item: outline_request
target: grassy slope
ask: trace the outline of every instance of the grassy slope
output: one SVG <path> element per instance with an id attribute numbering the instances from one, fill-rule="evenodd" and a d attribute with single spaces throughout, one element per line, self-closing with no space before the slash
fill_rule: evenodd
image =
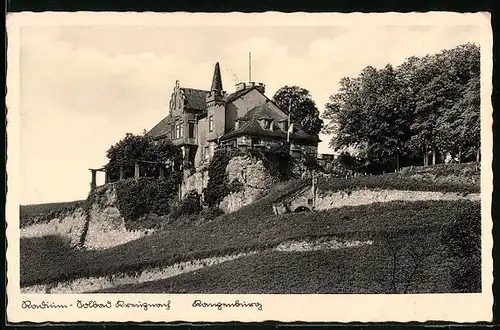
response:
<path id="1" fill-rule="evenodd" d="M 328 235 L 343 237 L 371 237 L 378 232 L 398 232 L 425 227 L 440 227 L 464 212 L 470 212 L 470 208 L 479 213 L 480 203 L 457 201 L 427 201 L 414 203 L 402 202 L 379 203 L 365 206 L 343 208 L 311 213 L 278 215 L 258 213 L 251 207 L 247 208 L 205 224 L 188 226 L 182 229 L 173 229 L 102 251 L 69 251 L 61 245 L 62 252 L 47 255 L 44 239 L 21 239 L 21 286 L 39 283 L 49 283 L 76 277 L 99 276 L 120 272 L 129 272 L 141 270 L 149 266 L 165 265 L 198 257 L 205 257 L 230 253 L 247 249 L 262 249 L 272 247 L 285 240 L 299 238 L 310 238 Z"/>
<path id="2" fill-rule="evenodd" d="M 69 202 L 65 202 L 51 203 L 42 204 L 20 205 L 20 228 L 36 223 L 42 223 L 47 222 L 57 217 L 62 214 L 73 211 L 77 208 L 82 206 L 84 201 L 73 201 Z"/>
<path id="3" fill-rule="evenodd" d="M 251 294 L 344 293 L 394 293 L 392 283 L 392 260 L 382 245 L 373 245 L 346 249 L 303 252 L 284 252 L 270 251 L 238 259 L 167 279 L 108 289 L 100 292 L 127 293 L 195 293 L 228 294 Z M 450 268 L 443 255 L 437 253 L 424 262 L 412 280 L 408 281 L 408 272 L 404 273 L 398 272 L 396 279 L 396 293 L 402 293 L 409 281 L 408 293 L 439 292 L 452 292 L 450 285 Z M 399 263 L 404 262 L 401 255 Z"/>
<path id="4" fill-rule="evenodd" d="M 424 191 L 453 192 L 466 194 L 480 192 L 479 171 L 474 163 L 467 164 L 437 165 L 415 170 L 408 169 L 400 172 L 368 176 L 359 176 L 346 179 L 344 178 L 334 178 L 320 179 L 318 183 L 318 189 L 323 190 L 337 191 L 344 190 L 353 190 L 361 188 Z"/>

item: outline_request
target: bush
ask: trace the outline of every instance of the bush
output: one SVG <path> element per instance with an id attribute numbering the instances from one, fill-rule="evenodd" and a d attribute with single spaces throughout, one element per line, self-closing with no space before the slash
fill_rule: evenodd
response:
<path id="1" fill-rule="evenodd" d="M 201 202 L 201 197 L 199 193 L 195 191 L 190 191 L 185 198 L 181 200 L 177 206 L 175 207 L 170 216 L 172 220 L 176 220 L 183 216 L 187 216 L 196 215 L 200 213 L 202 209 Z"/>
<path id="2" fill-rule="evenodd" d="M 202 210 L 199 215 L 200 220 L 205 221 L 210 221 L 224 214 L 224 212 L 218 207 L 210 207 Z"/>
<path id="3" fill-rule="evenodd" d="M 445 246 L 447 254 L 454 259 L 452 274 L 452 282 L 454 289 L 463 292 L 481 292 L 481 218 L 480 209 L 469 206 L 468 208 L 458 213 L 453 221 L 449 225 L 445 225 L 441 233 L 441 243 Z"/>
<path id="4" fill-rule="evenodd" d="M 158 179 L 142 177 L 136 182 L 133 178 L 116 182 L 116 188 L 118 203 L 118 208 L 121 214 L 124 218 L 127 229 L 132 228 L 137 228 L 137 224 L 132 224 L 146 214 L 151 213 L 160 216 L 167 215 L 171 210 L 170 205 L 177 195 L 181 178 L 180 174 L 174 173 L 166 179 Z"/>
<path id="5" fill-rule="evenodd" d="M 477 193 L 481 190 L 479 182 L 470 182 L 451 180 L 438 180 L 432 176 L 428 178 L 408 175 L 408 174 L 397 172 L 378 175 L 358 176 L 347 178 L 333 178 L 321 179 L 317 182 L 320 190 L 338 191 L 350 189 L 352 190 L 365 188 L 370 189 L 393 189 L 400 190 L 423 191 L 455 192 L 458 193 Z"/>

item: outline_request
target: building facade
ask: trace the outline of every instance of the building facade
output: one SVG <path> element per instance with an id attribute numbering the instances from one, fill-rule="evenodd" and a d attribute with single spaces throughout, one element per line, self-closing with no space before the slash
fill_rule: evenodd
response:
<path id="1" fill-rule="evenodd" d="M 158 141 L 166 139 L 181 147 L 186 165 L 195 168 L 209 162 L 216 148 L 222 146 L 241 148 L 267 148 L 289 142 L 291 152 L 298 156 L 306 153 L 316 156 L 319 139 L 303 131 L 298 123 L 290 123 L 287 110 L 281 109 L 265 95 L 265 85 L 261 83 L 237 83 L 234 93 L 226 93 L 223 89 L 219 63 L 216 63 L 210 90 L 203 90 L 181 87 L 177 80 L 169 104 L 169 113 L 155 126 L 146 135 Z"/>

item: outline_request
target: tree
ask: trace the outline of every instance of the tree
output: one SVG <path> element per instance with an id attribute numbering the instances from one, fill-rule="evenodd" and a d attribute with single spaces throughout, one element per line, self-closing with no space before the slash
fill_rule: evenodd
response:
<path id="1" fill-rule="evenodd" d="M 459 159 L 479 159 L 480 125 L 480 69 L 480 55 L 479 48 L 472 44 L 465 44 L 449 50 L 444 50 L 438 54 L 421 57 L 411 57 L 396 68 L 389 65 L 382 69 L 367 67 L 356 77 L 341 78 L 338 92 L 331 96 L 323 117 L 329 121 L 324 131 L 333 135 L 329 145 L 339 151 L 349 147 L 357 150 L 360 158 L 364 160 L 371 173 L 400 167 L 400 157 L 407 164 L 414 164 L 415 158 L 424 159 L 424 165 L 428 164 L 429 154 L 433 154 L 432 163 L 437 163 L 439 154 L 443 156 L 447 153 L 458 155 Z"/>
<path id="2" fill-rule="evenodd" d="M 325 118 L 330 119 L 330 123 L 325 131 L 335 134 L 329 145 L 338 151 L 348 147 L 355 147 L 359 152 L 359 156 L 365 159 L 367 169 L 371 172 L 379 172 L 399 166 L 399 157 L 406 152 L 405 143 L 410 139 L 410 124 L 408 118 L 408 114 L 410 106 L 409 99 L 402 89 L 402 85 L 396 72 L 391 65 L 387 65 L 384 69 L 378 70 L 372 67 L 366 67 L 357 78 L 345 78 L 340 81 L 340 88 L 338 93 L 330 97 L 330 102 L 326 104 Z"/>
<path id="3" fill-rule="evenodd" d="M 279 108 L 287 111 L 291 108 L 291 121 L 300 123 L 301 127 L 305 132 L 315 136 L 318 136 L 323 126 L 323 120 L 319 117 L 320 114 L 318 109 L 308 90 L 297 86 L 284 86 L 277 91 L 273 96 L 273 100 Z"/>
<path id="4" fill-rule="evenodd" d="M 162 141 L 157 143 L 150 138 L 145 136 L 140 136 L 127 133 L 125 137 L 107 150 L 107 157 L 109 160 L 105 167 L 108 172 L 108 175 L 111 181 L 117 180 L 120 176 L 120 168 L 123 168 L 125 177 L 130 177 L 134 175 L 134 166 L 137 161 L 147 161 L 153 163 L 141 163 L 141 172 L 146 176 L 158 176 L 160 164 L 156 164 L 153 162 L 164 163 L 170 163 L 172 166 L 163 166 L 166 171 L 179 171 L 182 158 L 182 154 L 180 149 L 172 144 L 168 141 Z"/>

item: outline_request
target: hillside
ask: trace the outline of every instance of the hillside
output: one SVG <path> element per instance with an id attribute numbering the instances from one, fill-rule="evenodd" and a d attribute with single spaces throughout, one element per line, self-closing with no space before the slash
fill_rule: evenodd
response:
<path id="1" fill-rule="evenodd" d="M 462 218 L 474 225 L 480 220 L 480 202 L 463 199 L 451 200 L 396 201 L 335 208 L 322 211 L 273 215 L 273 204 L 308 185 L 310 180 L 295 180 L 274 185 L 265 197 L 232 213 L 221 216 L 211 221 L 194 220 L 175 223 L 153 234 L 110 248 L 98 250 L 72 250 L 65 240 L 55 236 L 34 237 L 21 239 L 21 286 L 27 290 L 45 291 L 57 284 L 61 287 L 74 286 L 72 280 L 96 282 L 129 276 L 130 286 L 117 287 L 116 291 L 133 292 L 321 292 L 388 292 L 386 277 L 390 269 L 389 238 L 397 237 L 404 251 L 402 258 L 404 265 L 415 255 L 409 247 L 432 247 L 432 255 L 423 261 L 417 285 L 407 287 L 409 292 L 447 292 L 459 290 L 450 278 L 455 271 L 456 261 L 446 253 L 442 242 L 443 232 Z M 416 172 L 402 172 L 374 177 L 361 177 L 346 179 L 324 179 L 325 189 L 357 189 L 371 184 L 374 188 L 391 183 L 393 189 L 433 189 L 437 191 L 455 191 L 458 195 L 479 192 L 478 179 L 450 182 L 435 180 L 420 180 L 425 183 L 404 185 Z M 134 282 L 134 278 L 146 272 L 160 272 L 163 268 L 204 258 L 228 256 L 236 253 L 243 254 L 241 258 L 205 267 L 195 273 L 176 271 L 180 275 L 142 284 Z M 301 252 L 279 252 L 274 249 L 285 241 L 316 241 L 327 237 L 344 240 L 374 241 L 373 245 L 334 250 Z M 389 289 L 400 293 L 406 285 L 405 281 L 396 279 Z M 234 280 L 218 283 L 214 279 L 229 273 Z M 245 282 L 248 275 L 267 280 Z M 333 272 L 331 279 L 320 283 L 328 272 Z M 278 265 L 283 265 L 287 271 L 276 271 Z M 459 177 L 453 172 L 440 177 Z M 282 283 L 295 283 L 286 287 Z M 100 288 L 111 290 L 108 285 Z M 335 269 L 343 269 L 338 274 Z"/>

